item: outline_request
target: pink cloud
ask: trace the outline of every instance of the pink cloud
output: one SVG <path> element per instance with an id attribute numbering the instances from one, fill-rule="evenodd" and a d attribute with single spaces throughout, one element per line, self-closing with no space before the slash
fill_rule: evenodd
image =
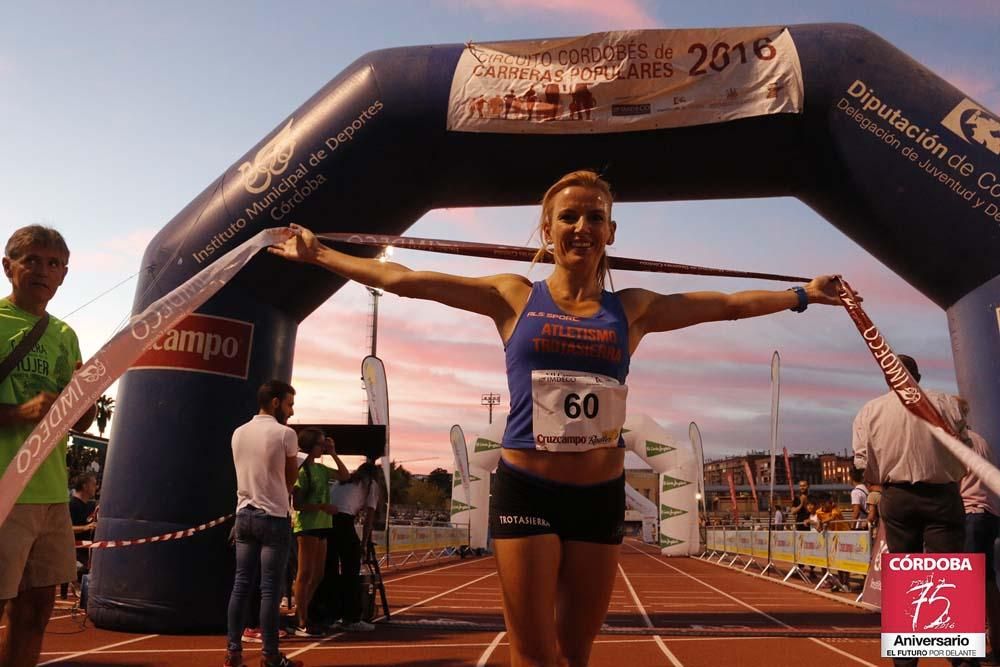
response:
<path id="1" fill-rule="evenodd" d="M 622 0 L 616 3 L 610 3 L 603 0 L 467 0 L 462 6 L 474 6 L 493 16 L 552 16 L 594 26 L 603 30 L 632 29 L 657 27 L 659 23 L 648 11 L 644 3 L 637 0 Z"/>
<path id="2" fill-rule="evenodd" d="M 90 245 L 71 252 L 71 266 L 74 271 L 102 272 L 102 273 L 138 270 L 142 254 L 147 246 L 158 230 L 153 228 L 140 228 L 133 230 L 122 236 L 105 239 L 100 237 L 100 243 L 95 247 Z"/>

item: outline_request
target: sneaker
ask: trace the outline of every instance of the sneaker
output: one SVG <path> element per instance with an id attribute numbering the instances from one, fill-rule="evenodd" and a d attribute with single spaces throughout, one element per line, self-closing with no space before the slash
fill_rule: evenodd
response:
<path id="1" fill-rule="evenodd" d="M 223 667 L 245 667 L 245 663 L 243 661 L 241 652 L 235 653 L 227 651 L 224 661 Z"/>
<path id="2" fill-rule="evenodd" d="M 300 660 L 293 660 L 288 658 L 283 654 L 279 654 L 278 658 L 269 658 L 271 659 L 261 656 L 260 667 L 304 667 L 304 662 Z"/>
<path id="3" fill-rule="evenodd" d="M 319 628 L 312 627 L 288 626 L 288 632 L 290 636 L 304 638 L 320 638 L 324 636 L 324 634 Z"/>
<path id="4" fill-rule="evenodd" d="M 375 625 L 359 619 L 358 621 L 340 626 L 344 631 L 353 632 L 367 632 L 375 630 Z"/>
<path id="5" fill-rule="evenodd" d="M 262 631 L 258 628 L 246 628 L 242 635 L 242 641 L 250 643 L 262 643 Z M 279 641 L 288 638 L 288 633 L 283 629 L 278 629 L 278 637 Z"/>

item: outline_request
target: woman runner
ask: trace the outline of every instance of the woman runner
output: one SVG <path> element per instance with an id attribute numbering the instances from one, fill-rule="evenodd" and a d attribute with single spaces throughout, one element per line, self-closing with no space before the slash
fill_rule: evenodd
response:
<path id="1" fill-rule="evenodd" d="M 625 419 L 626 378 L 631 357 L 645 334 L 674 330 L 704 322 L 760 316 L 791 309 L 801 313 L 809 303 L 838 304 L 833 276 L 822 276 L 791 290 L 661 294 L 644 289 L 604 290 L 608 264 L 605 248 L 614 242 L 617 224 L 611 219 L 612 197 L 609 184 L 592 171 L 576 171 L 561 177 L 544 195 L 538 229 L 542 246 L 536 260 L 549 253 L 555 268 L 546 280 L 533 283 L 522 275 L 504 274 L 474 278 L 427 271 L 413 271 L 399 264 L 351 256 L 322 245 L 308 229 L 291 224 L 292 237 L 269 250 L 280 257 L 321 266 L 344 277 L 406 297 L 428 299 L 492 318 L 504 344 L 511 405 L 489 514 L 513 666 L 586 666 L 593 642 L 606 615 L 617 570 L 624 518 L 624 444 L 620 432 Z"/>

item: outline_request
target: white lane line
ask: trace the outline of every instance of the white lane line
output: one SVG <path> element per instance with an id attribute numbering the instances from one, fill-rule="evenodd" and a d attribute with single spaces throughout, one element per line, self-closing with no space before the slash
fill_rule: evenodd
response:
<path id="1" fill-rule="evenodd" d="M 492 572 L 478 578 L 403 608 L 394 612 L 393 615 L 397 616 L 411 609 L 478 582 L 489 577 L 495 576 L 497 572 Z M 343 632 L 339 632 L 331 635 L 291 653 L 287 654 L 287 658 L 293 658 L 336 638 L 346 634 Z M 383 617 L 375 620 L 376 623 L 383 620 Z"/>
<path id="2" fill-rule="evenodd" d="M 484 561 L 466 561 L 450 565 L 441 567 L 404 576 L 391 579 L 383 579 L 383 583 L 387 584 L 401 581 L 415 577 L 433 573 L 475 563 L 481 563 Z"/>
<path id="3" fill-rule="evenodd" d="M 446 591 L 425 599 L 416 603 L 410 605 L 394 612 L 394 615 L 398 615 L 407 611 L 415 607 L 419 606 L 436 599 L 453 592 L 469 586 L 490 577 L 496 576 L 496 572 L 494 571 L 461 585 L 455 587 Z"/>
<path id="4" fill-rule="evenodd" d="M 627 587 L 635 604 L 638 608 L 647 627 L 651 628 L 655 627 L 645 610 L 635 590 L 620 563 L 618 565 L 619 571 L 624 580 Z M 683 663 L 668 649 L 662 639 L 659 635 L 654 635 L 654 639 L 661 650 L 666 656 L 674 667 L 683 667 Z"/>
<path id="5" fill-rule="evenodd" d="M 485 650 L 476 663 L 476 667 L 485 667 L 487 664 L 489 659 L 505 635 L 506 631 L 500 631 L 497 635 Z"/>
<path id="6" fill-rule="evenodd" d="M 790 625 L 752 606 L 674 566 L 663 560 L 643 551 L 635 549 L 640 553 L 667 567 L 672 569 L 679 573 L 712 590 L 746 608 L 769 619 L 773 622 L 787 629 L 795 629 Z M 825 648 L 842 655 L 858 663 L 867 667 L 878 667 L 878 666 L 842 651 L 825 642 L 812 637 L 805 638 Z"/>
<path id="7" fill-rule="evenodd" d="M 82 656 L 101 652 L 113 648 L 157 637 L 157 634 L 152 634 L 103 646 L 93 649 L 74 653 L 66 655 L 44 662 L 38 664 L 39 667 L 64 661 Z"/>

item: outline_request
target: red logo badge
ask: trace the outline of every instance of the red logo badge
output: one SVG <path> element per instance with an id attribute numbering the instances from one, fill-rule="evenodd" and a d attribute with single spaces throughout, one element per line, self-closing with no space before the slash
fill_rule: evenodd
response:
<path id="1" fill-rule="evenodd" d="M 953 658 L 985 656 L 985 556 L 979 553 L 925 554 L 902 554 L 884 553 L 882 557 L 882 656 L 898 658 L 940 657 Z"/>
<path id="2" fill-rule="evenodd" d="M 181 321 L 173 328 L 168 330 L 132 365 L 131 369 L 161 369 L 184 370 L 229 376 L 241 379 L 247 379 L 253 332 L 253 323 L 215 316 L 192 314 Z"/>

